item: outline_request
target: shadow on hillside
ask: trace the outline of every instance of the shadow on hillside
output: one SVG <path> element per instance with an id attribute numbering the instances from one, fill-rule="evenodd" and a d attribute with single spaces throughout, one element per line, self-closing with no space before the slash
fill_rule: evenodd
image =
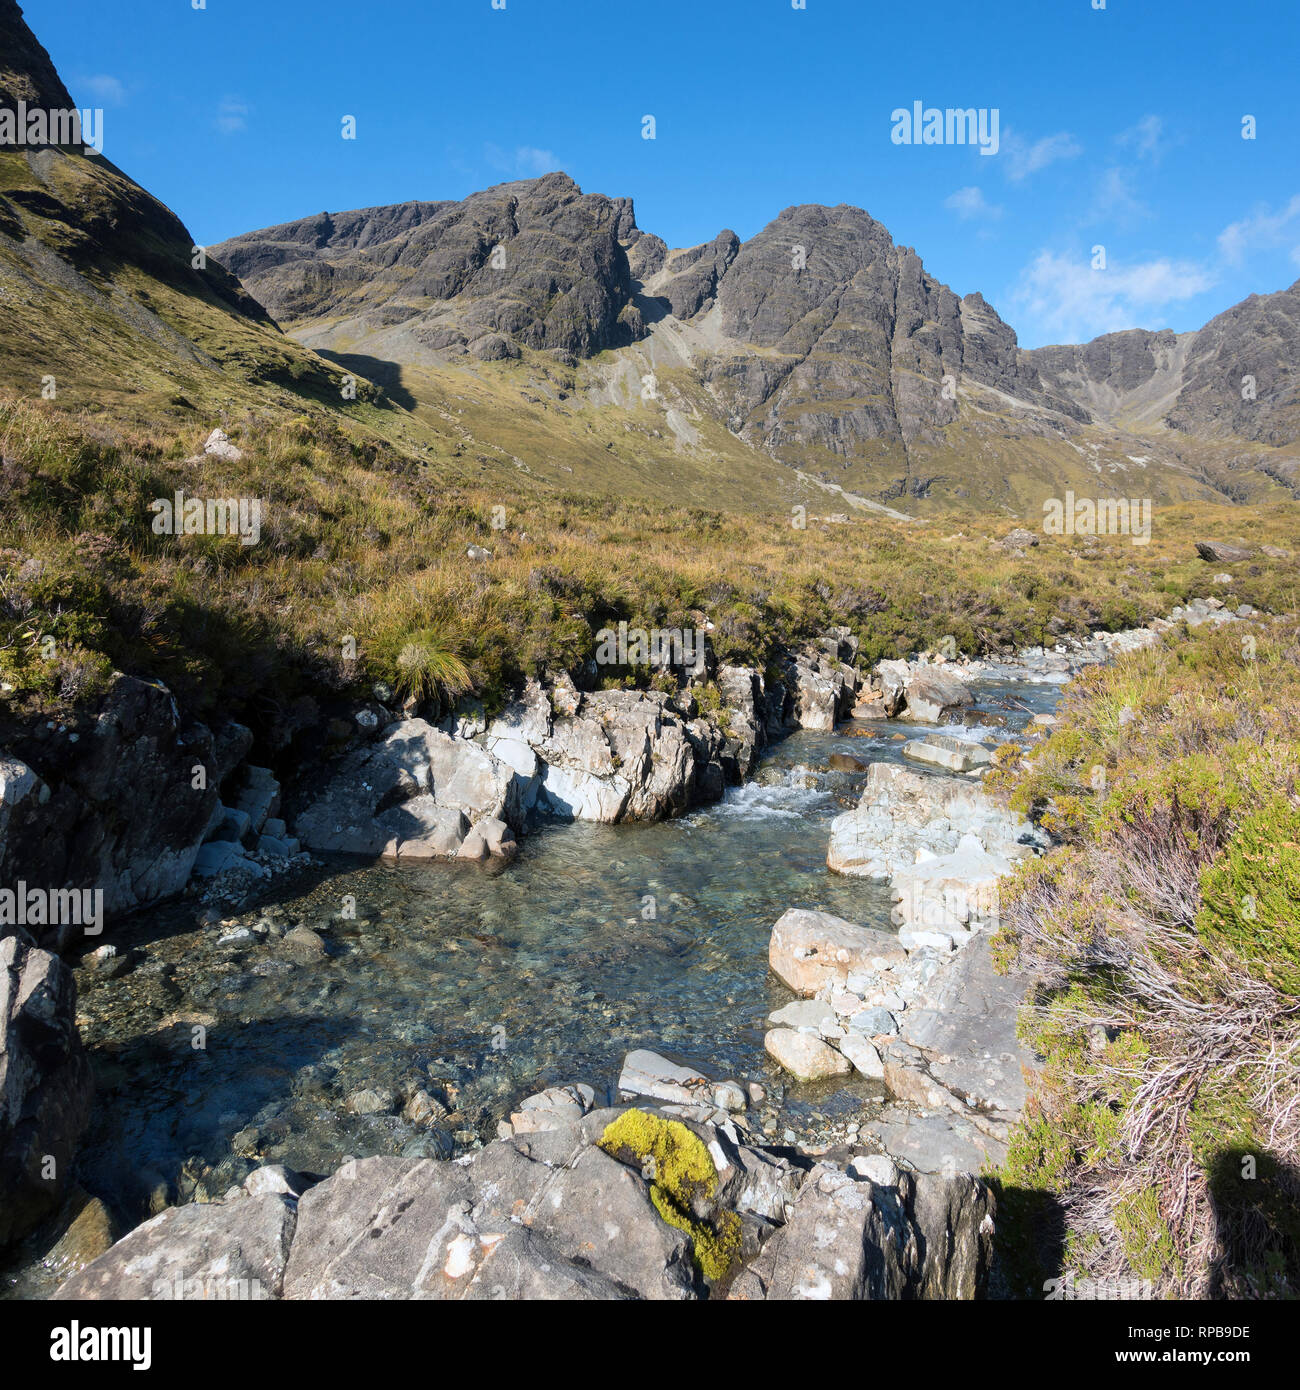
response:
<path id="1" fill-rule="evenodd" d="M 1300 1291 L 1300 1169 L 1256 1148 L 1234 1145 L 1218 1151 L 1210 1160 L 1208 1172 L 1217 1248 L 1220 1254 L 1209 1296 L 1217 1298 L 1295 1298 Z"/>
<path id="2" fill-rule="evenodd" d="M 367 378 L 382 388 L 388 398 L 406 410 L 413 411 L 417 404 L 416 399 L 402 383 L 402 368 L 400 364 L 361 354 L 338 353 L 324 348 L 314 349 L 319 356 L 334 363 L 345 370 Z"/>
<path id="3" fill-rule="evenodd" d="M 996 1183 L 996 1225 L 987 1297 L 999 1300 L 1041 1301 L 1052 1297 L 1054 1287 L 1066 1272 L 1063 1268 L 1066 1227 L 1064 1206 L 1053 1194 L 1041 1190 L 1019 1188 Z"/>
<path id="4" fill-rule="evenodd" d="M 634 297 L 634 304 L 641 314 L 643 324 L 647 326 L 660 321 L 668 317 L 671 311 L 671 304 L 667 298 L 636 293 Z"/>

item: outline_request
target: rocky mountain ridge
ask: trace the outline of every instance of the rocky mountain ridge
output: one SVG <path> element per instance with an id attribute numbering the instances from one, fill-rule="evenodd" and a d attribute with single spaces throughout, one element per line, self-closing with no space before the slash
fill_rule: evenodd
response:
<path id="1" fill-rule="evenodd" d="M 637 227 L 632 200 L 584 193 L 565 173 L 497 185 L 458 202 L 414 203 L 311 218 L 232 238 L 212 251 L 300 340 L 341 359 L 444 373 L 541 350 L 588 371 L 578 379 L 592 403 L 630 407 L 659 396 L 686 421 L 714 414 L 735 438 L 791 466 L 877 498 L 978 497 L 985 465 L 1054 485 L 1118 473 L 1163 496 L 1261 495 L 1297 484 L 1295 349 L 1300 332 L 1300 283 L 1273 295 L 1253 296 L 1190 335 L 1133 330 L 1081 345 L 1022 350 L 1014 331 L 980 293 L 960 297 L 929 274 L 918 256 L 861 208 L 791 207 L 743 244 L 729 229 L 699 246 L 677 250 Z M 669 417 L 679 450 L 696 442 Z"/>

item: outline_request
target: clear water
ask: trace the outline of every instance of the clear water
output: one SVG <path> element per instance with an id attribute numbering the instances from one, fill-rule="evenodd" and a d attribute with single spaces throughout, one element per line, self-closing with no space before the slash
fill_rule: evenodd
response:
<path id="1" fill-rule="evenodd" d="M 768 1013 L 792 997 L 766 968 L 770 926 L 789 907 L 821 908 L 864 924 L 889 929 L 889 903 L 884 885 L 832 875 L 824 865 L 830 820 L 859 798 L 864 774 L 828 770 L 831 753 L 897 761 L 909 725 L 879 722 L 847 725 L 833 734 L 797 733 L 770 751 L 753 782 L 683 819 L 652 825 L 550 827 L 523 839 L 517 860 L 502 873 L 456 862 L 413 868 L 331 866 L 221 926 L 190 901 L 139 915 L 116 931 L 116 943 L 137 953 L 133 972 L 112 981 L 79 970 L 81 1024 L 98 1082 L 94 1119 L 79 1156 L 80 1179 L 129 1225 L 145 1217 L 154 1191 L 174 1202 L 219 1196 L 261 1162 L 282 1162 L 306 1172 L 328 1173 L 348 1156 L 393 1153 L 440 1155 L 495 1136 L 496 1125 L 520 1099 L 547 1084 L 579 1081 L 612 1087 L 626 1052 L 644 1046 L 696 1063 L 710 1076 L 762 1081 L 771 1098 L 749 1116 L 761 1136 L 779 1143 L 787 1128 L 813 1141 L 838 1119 L 861 1117 L 882 1099 L 874 1082 L 787 1085 L 762 1048 Z M 422 1085 L 452 1108 L 443 1128 L 430 1132 L 394 1114 L 353 1115 L 346 1098 L 364 1088 L 406 1089 Z M 1056 688 L 998 682 L 977 687 L 980 705 L 1008 713 L 1004 738 L 1058 698 Z M 305 960 L 276 938 L 220 945 L 235 925 L 266 921 L 320 931 L 329 954 Z M 339 916 L 345 895 L 356 898 L 356 919 Z"/>

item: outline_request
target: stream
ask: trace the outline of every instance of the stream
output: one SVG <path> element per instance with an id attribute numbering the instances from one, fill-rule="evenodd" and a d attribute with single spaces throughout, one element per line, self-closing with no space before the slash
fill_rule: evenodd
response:
<path id="1" fill-rule="evenodd" d="M 309 1174 L 327 1174 L 348 1158 L 382 1154 L 445 1157 L 496 1137 L 496 1126 L 522 1098 L 548 1085 L 583 1081 L 610 1097 L 626 1052 L 642 1046 L 697 1065 L 710 1077 L 759 1081 L 769 1096 L 747 1116 L 757 1142 L 826 1145 L 883 1103 L 883 1087 L 862 1078 L 801 1086 L 786 1079 L 762 1049 L 767 1015 L 792 995 L 766 968 L 770 927 L 790 907 L 820 908 L 868 926 L 890 929 L 887 884 L 830 874 L 825 863 L 830 820 L 858 802 L 865 774 L 828 769 L 833 752 L 871 761 L 900 761 L 903 742 L 925 730 L 900 721 L 849 722 L 832 733 L 797 732 L 766 752 L 752 781 L 684 818 L 650 825 L 554 824 L 522 838 L 516 861 L 498 873 L 471 863 L 439 862 L 420 868 L 328 863 L 269 888 L 255 908 L 223 916 L 191 899 L 148 910 L 110 928 L 110 938 L 136 962 L 121 979 L 78 968 L 79 1022 L 96 1077 L 95 1111 L 78 1156 L 78 1180 L 128 1228 L 164 1204 L 217 1198 L 262 1163 L 281 1163 Z M 997 742 L 1057 703 L 1056 686 L 989 680 L 971 684 L 979 708 L 1005 713 L 1006 727 L 942 730 Z M 402 1117 L 402 1096 L 423 1088 L 449 1112 L 432 1127 Z M 0 1296 L 42 1296 L 41 1271 L 29 1267 L 3 1276 Z M 320 933 L 324 954 L 283 938 L 299 924 Z M 378 1092 L 379 1110 L 356 1114 L 358 1092 Z"/>

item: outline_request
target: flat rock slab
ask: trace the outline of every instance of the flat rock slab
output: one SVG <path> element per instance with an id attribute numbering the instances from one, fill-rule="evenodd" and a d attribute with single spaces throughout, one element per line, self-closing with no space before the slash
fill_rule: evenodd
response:
<path id="1" fill-rule="evenodd" d="M 838 1016 L 833 1006 L 818 1000 L 801 1000 L 794 1001 L 775 1010 L 768 1017 L 769 1022 L 783 1028 L 810 1031 L 820 1035 L 824 1030 L 838 1025 Z"/>
<path id="2" fill-rule="evenodd" d="M 701 1071 L 674 1062 L 646 1049 L 638 1049 L 626 1054 L 620 1074 L 618 1088 L 621 1093 L 648 1097 L 671 1103 L 682 1104 L 703 1103 L 711 1098 L 711 1082 Z"/>
<path id="3" fill-rule="evenodd" d="M 450 1300 L 486 1298 L 613 1298 L 682 1299 L 696 1296 L 688 1237 L 657 1217 L 642 1177 L 584 1140 L 578 1128 L 600 1132 L 608 1117 L 595 1114 L 576 1127 L 527 1137 L 518 1145 L 494 1142 L 466 1163 L 376 1157 L 350 1164 L 305 1194 L 300 1205 L 300 1221 L 284 1283 L 285 1297 Z M 539 1156 L 553 1146 L 555 1165 Z"/>
<path id="4" fill-rule="evenodd" d="M 769 944 L 769 963 L 773 971 L 795 992 L 806 997 L 814 996 L 825 984 L 844 984 L 850 974 L 869 974 L 885 970 L 906 960 L 906 951 L 892 934 L 861 926 L 823 911 L 792 909 L 782 915 L 773 928 Z"/>
<path id="5" fill-rule="evenodd" d="M 884 1110 L 879 1118 L 865 1125 L 862 1132 L 874 1136 L 890 1156 L 925 1174 L 980 1173 L 987 1166 L 998 1166 L 1005 1160 L 1006 1144 L 979 1129 L 969 1120 L 948 1111 L 920 1115 L 904 1105 L 890 1105 Z"/>
<path id="6" fill-rule="evenodd" d="M 905 743 L 902 750 L 904 756 L 912 760 L 943 768 L 949 771 L 961 773 L 992 764 L 992 754 L 979 743 L 940 735 L 932 735 Z"/>
<path id="7" fill-rule="evenodd" d="M 994 972 L 989 935 L 981 932 L 935 977 L 926 995 L 901 1017 L 901 1040 L 926 1054 L 931 1075 L 946 1088 L 1006 1118 L 1018 1118 L 1026 1099 L 1025 1069 L 1036 1070 L 1036 1058 L 1015 1038 L 1016 1018 L 1026 990 L 1026 981 Z"/>

